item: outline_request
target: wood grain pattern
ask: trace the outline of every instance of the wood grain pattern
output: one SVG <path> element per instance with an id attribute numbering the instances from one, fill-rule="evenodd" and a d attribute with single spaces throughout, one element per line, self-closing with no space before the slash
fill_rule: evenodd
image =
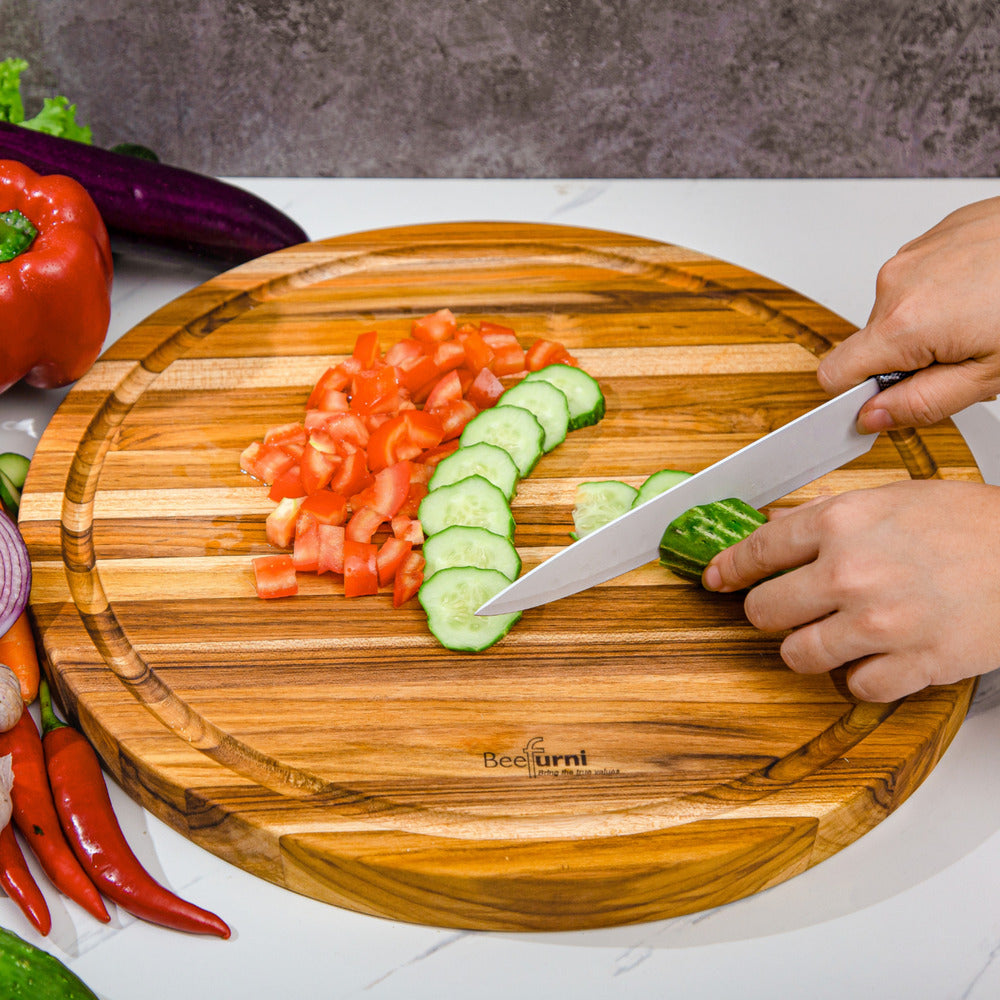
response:
<path id="1" fill-rule="evenodd" d="M 604 387 L 609 415 L 543 458 L 516 496 L 517 543 L 527 569 L 568 541 L 574 488 L 584 478 L 639 480 L 662 466 L 696 471 L 823 401 L 813 376 L 818 356 L 851 330 L 844 321 L 775 282 L 693 251 L 611 233 L 542 225 L 456 224 L 386 230 L 304 245 L 243 265 L 163 307 L 116 343 L 68 396 L 38 445 L 20 520 L 34 564 L 32 610 L 59 695 L 99 749 L 111 773 L 138 801 L 199 844 L 265 879 L 337 905 L 399 919 L 473 928 L 570 929 L 668 917 L 723 903 L 787 879 L 853 841 L 900 804 L 931 770 L 962 722 L 975 683 L 936 688 L 886 707 L 855 702 L 838 676 L 798 677 L 782 666 L 775 641 L 746 624 L 738 597 L 711 596 L 652 565 L 555 604 L 529 611 L 508 638 L 482 655 L 449 654 L 431 639 L 417 604 L 393 612 L 388 595 L 346 601 L 333 578 L 305 577 L 295 600 L 263 603 L 254 597 L 249 556 L 265 551 L 266 490 L 239 472 L 239 451 L 271 425 L 298 418 L 311 382 L 366 329 L 377 327 L 386 345 L 406 335 L 411 319 L 446 304 L 463 317 L 506 321 L 527 341 L 539 335 L 563 340 Z M 870 453 L 784 501 L 911 477 L 980 478 L 962 438 L 951 426 L 879 441 Z"/>

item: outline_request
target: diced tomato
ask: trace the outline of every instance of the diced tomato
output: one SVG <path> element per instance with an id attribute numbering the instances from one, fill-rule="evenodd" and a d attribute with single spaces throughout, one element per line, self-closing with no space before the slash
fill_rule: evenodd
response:
<path id="1" fill-rule="evenodd" d="M 300 465 L 300 472 L 304 495 L 316 492 L 326 487 L 343 460 L 339 454 L 321 449 L 313 439 L 304 450 Z"/>
<path id="2" fill-rule="evenodd" d="M 479 372 L 466 392 L 465 398 L 480 410 L 491 408 L 503 393 L 505 388 L 499 378 L 489 368 L 484 368 Z"/>
<path id="3" fill-rule="evenodd" d="M 374 368 L 364 369 L 355 374 L 352 383 L 350 406 L 353 411 L 360 414 L 381 413 L 393 412 L 399 405 L 399 384 L 397 380 L 397 369 L 390 365 L 381 365 Z"/>
<path id="4" fill-rule="evenodd" d="M 535 341 L 525 354 L 525 365 L 528 371 L 536 371 L 551 364 L 560 363 L 576 366 L 577 362 L 569 353 L 562 343 L 540 338 Z"/>
<path id="5" fill-rule="evenodd" d="M 356 451 L 345 455 L 330 481 L 330 488 L 336 493 L 346 496 L 352 496 L 368 486 L 373 480 L 367 464 L 365 451 Z"/>
<path id="6" fill-rule="evenodd" d="M 384 359 L 387 364 L 398 366 L 403 362 L 421 357 L 425 354 L 427 345 L 412 338 L 407 338 L 397 342 L 387 351 Z"/>
<path id="7" fill-rule="evenodd" d="M 375 533 L 386 519 L 381 513 L 371 506 L 366 505 L 358 508 L 352 515 L 346 525 L 346 538 L 352 541 L 361 542 L 370 542 Z"/>
<path id="8" fill-rule="evenodd" d="M 344 573 L 344 550 L 346 539 L 346 531 L 345 526 L 317 524 L 318 544 L 316 572 L 320 574 L 327 572 L 332 572 L 339 575 Z"/>
<path id="9" fill-rule="evenodd" d="M 425 564 L 425 560 L 421 553 L 412 550 L 397 570 L 394 578 L 393 599 L 393 606 L 397 608 L 416 595 L 423 581 L 423 572 Z"/>
<path id="10" fill-rule="evenodd" d="M 459 443 L 458 439 L 453 439 L 449 441 L 444 441 L 439 445 L 433 448 L 427 450 L 420 456 L 418 460 L 421 465 L 428 467 L 432 470 L 441 460 L 454 452 L 459 447 Z"/>
<path id="11" fill-rule="evenodd" d="M 325 444 L 316 444 L 324 450 L 344 452 L 343 443 L 350 443 L 359 448 L 364 448 L 368 443 L 369 432 L 363 419 L 356 413 L 333 411 L 318 411 L 307 414 L 305 425 L 310 434 L 310 440 L 325 441 Z M 324 438 L 317 438 L 320 431 L 327 436 Z"/>
<path id="12" fill-rule="evenodd" d="M 377 594 L 378 590 L 377 557 L 377 546 L 373 543 L 359 542 L 345 537 L 343 550 L 344 554 L 344 592 L 346 597 L 353 597 Z"/>
<path id="13" fill-rule="evenodd" d="M 352 357 L 361 364 L 362 370 L 371 368 L 382 358 L 378 333 L 375 329 L 361 334 L 357 338 L 352 353 Z"/>
<path id="14" fill-rule="evenodd" d="M 435 408 L 431 411 L 441 422 L 444 433 L 444 440 L 450 440 L 458 437 L 468 422 L 476 416 L 479 411 L 475 405 L 466 399 L 459 398 L 442 407 Z"/>
<path id="15" fill-rule="evenodd" d="M 407 492 L 406 499 L 399 509 L 399 513 L 416 519 L 419 509 L 420 503 L 429 491 L 427 484 L 422 482 L 411 482 Z"/>
<path id="16" fill-rule="evenodd" d="M 271 428 L 265 433 L 263 441 L 264 445 L 270 445 L 282 448 L 287 452 L 290 445 L 303 444 L 309 439 L 304 424 L 297 422 L 278 426 Z"/>
<path id="17" fill-rule="evenodd" d="M 518 374 L 525 370 L 525 352 L 517 342 L 510 344 L 501 344 L 494 347 L 495 356 L 491 366 L 493 373 L 499 377 Z"/>
<path id="18" fill-rule="evenodd" d="M 306 405 L 307 409 L 320 408 L 320 402 L 329 391 L 343 391 L 347 389 L 354 374 L 363 366 L 353 357 L 347 359 L 328 369 L 320 377 L 309 396 Z"/>
<path id="19" fill-rule="evenodd" d="M 409 460 L 402 460 L 378 471 L 375 475 L 373 490 L 373 507 L 388 520 L 397 513 L 406 501 L 411 480 L 412 467 Z"/>
<path id="20" fill-rule="evenodd" d="M 319 522 L 312 513 L 300 511 L 296 523 L 292 556 L 294 566 L 297 572 L 316 572 L 318 568 L 319 544 Z"/>
<path id="21" fill-rule="evenodd" d="M 299 508 L 300 514 L 307 513 L 313 516 L 318 522 L 326 524 L 343 524 L 347 518 L 348 501 L 346 497 L 327 489 L 320 489 L 308 495 L 302 500 Z"/>
<path id="22" fill-rule="evenodd" d="M 413 397 L 440 374 L 439 370 L 432 355 L 422 354 L 411 359 L 407 359 L 396 366 L 399 383 Z"/>
<path id="23" fill-rule="evenodd" d="M 433 359 L 439 371 L 443 373 L 462 366 L 466 360 L 465 350 L 461 343 L 456 341 L 447 341 L 437 345 L 433 354 Z"/>
<path id="24" fill-rule="evenodd" d="M 376 558 L 376 562 L 379 585 L 384 587 L 393 581 L 397 571 L 412 550 L 412 542 L 391 536 L 379 546 Z"/>
<path id="25" fill-rule="evenodd" d="M 451 310 L 445 308 L 413 321 L 411 328 L 411 336 L 418 341 L 429 342 L 442 342 L 450 339 L 455 335 L 457 328 L 457 321 Z"/>
<path id="26" fill-rule="evenodd" d="M 494 343 L 516 341 L 516 333 L 512 328 L 488 320 L 484 320 L 479 322 L 479 331 L 486 341 L 492 345 Z"/>
<path id="27" fill-rule="evenodd" d="M 303 501 L 299 498 L 284 497 L 266 518 L 265 525 L 266 536 L 269 543 L 276 548 L 287 548 L 292 545 L 295 536 L 296 524 L 299 509 Z"/>
<path id="28" fill-rule="evenodd" d="M 241 469 L 253 477 L 267 484 L 271 484 L 279 474 L 294 464 L 294 459 L 278 446 L 272 445 L 266 445 L 261 442 L 254 441 L 241 453 L 240 464 Z"/>
<path id="29" fill-rule="evenodd" d="M 464 332 L 460 330 L 458 336 L 464 348 L 466 357 L 465 367 L 474 372 L 490 367 L 495 356 L 494 352 L 477 329 L 472 328 Z"/>
<path id="30" fill-rule="evenodd" d="M 367 450 L 369 467 L 375 472 L 400 461 L 414 459 L 421 455 L 424 451 L 441 443 L 444 431 L 439 419 L 425 410 L 405 410 L 382 425 L 371 435 Z"/>
<path id="31" fill-rule="evenodd" d="M 298 592 L 298 587 L 293 560 L 290 554 L 256 556 L 252 561 L 256 589 L 259 597 L 267 599 L 292 596 Z"/>
<path id="32" fill-rule="evenodd" d="M 300 466 L 293 464 L 277 476 L 271 486 L 268 496 L 272 501 L 279 502 L 285 498 L 300 498 L 305 496 L 307 492 L 302 481 Z"/>
<path id="33" fill-rule="evenodd" d="M 417 518 L 404 515 L 398 515 L 391 520 L 391 527 L 394 537 L 410 541 L 413 546 L 423 545 L 424 536 L 421 524 Z"/>
<path id="34" fill-rule="evenodd" d="M 435 383 L 424 401 L 425 408 L 431 410 L 444 406 L 451 402 L 462 398 L 462 382 L 457 370 L 451 370 L 446 373 Z"/>

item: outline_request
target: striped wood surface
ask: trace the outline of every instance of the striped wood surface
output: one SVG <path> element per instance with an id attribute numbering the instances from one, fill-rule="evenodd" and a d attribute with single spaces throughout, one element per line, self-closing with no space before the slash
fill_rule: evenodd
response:
<path id="1" fill-rule="evenodd" d="M 588 592 L 526 613 L 509 637 L 483 655 L 449 654 L 430 638 L 417 603 L 395 612 L 387 595 L 346 601 L 333 578 L 304 577 L 298 598 L 266 603 L 254 597 L 249 557 L 265 551 L 266 490 L 239 472 L 238 453 L 269 426 L 298 418 L 311 382 L 366 329 L 376 327 L 386 345 L 405 335 L 411 318 L 447 305 L 463 318 L 487 318 L 564 342 L 604 387 L 609 415 L 544 457 L 516 496 L 517 542 L 527 569 L 568 541 L 574 486 L 583 479 L 613 477 L 636 482 L 662 466 L 696 471 L 823 401 L 813 374 L 818 356 L 851 328 L 822 307 L 771 281 L 697 252 L 610 233 L 543 225 L 455 224 L 385 230 L 304 245 L 246 264 L 180 297 L 125 335 L 71 391 L 40 442 L 27 484 L 21 522 L 34 564 L 33 613 L 60 696 L 97 746 L 112 774 L 138 801 L 196 842 L 260 877 L 344 907 L 411 921 L 462 927 L 532 930 L 582 928 L 667 917 L 727 902 L 789 878 L 853 841 L 901 803 L 929 772 L 962 722 L 974 682 L 931 690 L 886 707 L 855 703 L 838 674 L 800 678 L 780 665 L 776 642 L 747 626 L 738 597 L 711 596 L 651 565 Z M 911 477 L 980 478 L 962 438 L 951 426 L 879 441 L 869 454 L 784 501 Z"/>

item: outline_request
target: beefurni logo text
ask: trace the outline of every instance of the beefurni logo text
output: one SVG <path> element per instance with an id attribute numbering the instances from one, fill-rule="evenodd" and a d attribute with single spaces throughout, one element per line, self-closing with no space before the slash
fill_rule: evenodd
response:
<path id="1" fill-rule="evenodd" d="M 483 764 L 485 768 L 513 768 L 526 769 L 528 777 L 536 777 L 542 774 L 556 774 L 569 769 L 588 768 L 586 750 L 581 749 L 570 753 L 550 753 L 543 745 L 544 741 L 541 736 L 529 740 L 519 752 L 498 753 L 491 751 L 483 751 Z"/>

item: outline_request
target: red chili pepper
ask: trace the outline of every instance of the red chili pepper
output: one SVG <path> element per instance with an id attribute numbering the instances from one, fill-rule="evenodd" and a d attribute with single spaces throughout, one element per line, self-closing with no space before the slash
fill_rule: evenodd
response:
<path id="1" fill-rule="evenodd" d="M 78 861 L 63 832 L 50 791 L 41 739 L 30 712 L 25 707 L 17 724 L 10 730 L 0 734 L 0 756 L 11 754 L 14 782 L 11 794 L 13 822 L 24 837 L 48 877 L 59 890 L 105 924 L 110 921 L 110 916 L 97 889 Z"/>
<path id="2" fill-rule="evenodd" d="M 15 836 L 13 825 L 9 822 L 0 833 L 0 884 L 10 898 L 14 900 L 25 915 L 41 935 L 46 936 L 51 929 L 51 916 L 45 900 L 26 863 L 23 854 Z"/>
<path id="3" fill-rule="evenodd" d="M 40 686 L 40 699 L 43 727 L 43 745 L 49 780 L 60 820 L 80 862 L 103 893 L 126 911 L 139 918 L 174 929 L 229 938 L 231 933 L 227 924 L 214 914 L 180 898 L 156 881 L 143 867 L 128 845 L 114 812 L 97 755 L 83 735 L 55 717 L 47 683 L 43 680 Z"/>

